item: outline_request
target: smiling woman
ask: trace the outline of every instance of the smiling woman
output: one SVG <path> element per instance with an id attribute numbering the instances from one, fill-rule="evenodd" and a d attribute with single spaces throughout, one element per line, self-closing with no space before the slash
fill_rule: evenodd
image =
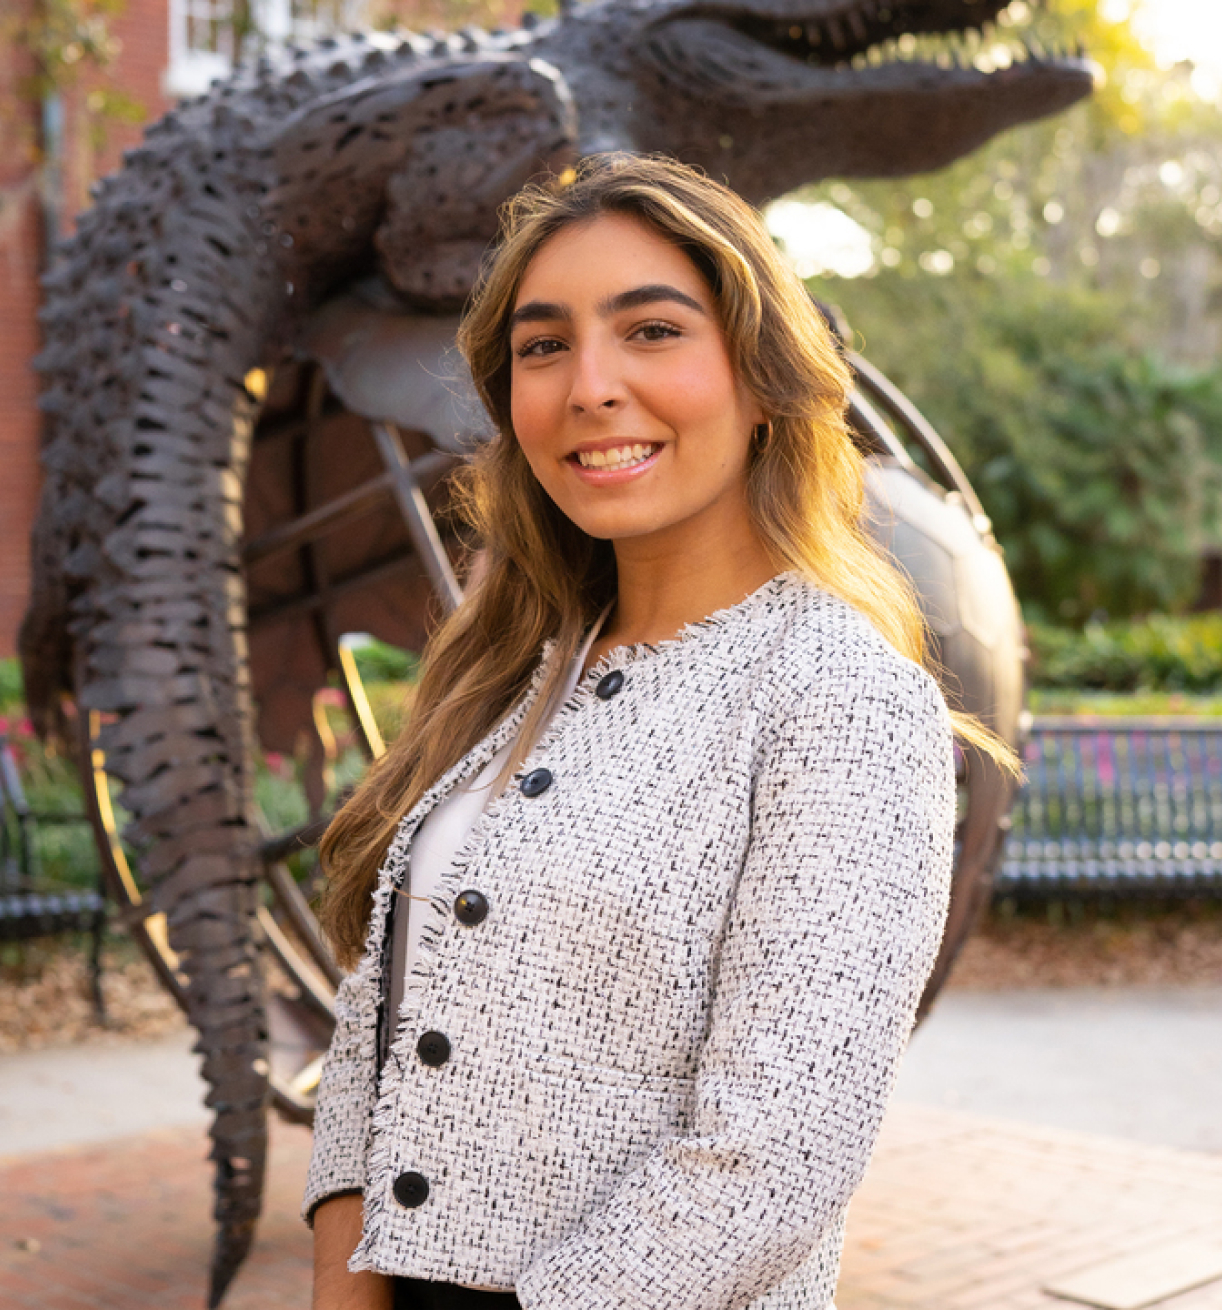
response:
<path id="1" fill-rule="evenodd" d="M 760 406 L 734 374 L 710 289 L 690 259 L 675 245 L 633 218 L 612 214 L 564 230 L 541 250 L 523 277 L 511 323 L 513 427 L 522 450 L 541 486 L 569 519 L 591 537 L 615 542 L 618 575 L 638 594 L 658 555 L 701 555 L 703 565 L 745 594 L 776 572 L 750 523 L 745 500 L 747 458 L 753 431 L 766 423 Z M 639 629 L 638 640 L 670 634 Z M 612 630 L 600 639 L 604 646 L 617 644 Z"/>
<path id="2" fill-rule="evenodd" d="M 497 434 L 465 473 L 466 508 L 486 550 L 479 578 L 427 651 L 414 713 L 402 736 L 336 819 L 321 848 L 331 882 L 324 919 L 350 974 L 337 995 L 337 1031 L 320 1085 L 306 1210 L 315 1223 L 317 1310 L 499 1305 L 537 1310 L 739 1310 L 825 1310 L 833 1294 L 847 1204 L 862 1174 L 945 922 L 954 822 L 952 718 L 922 660 L 922 623 L 907 584 L 861 532 L 863 463 L 844 426 L 849 374 L 827 329 L 747 204 L 694 171 L 662 160 L 612 156 L 588 160 L 572 179 L 525 192 L 509 208 L 502 242 L 459 337 Z M 960 719 L 959 731 L 988 747 L 983 728 Z"/>

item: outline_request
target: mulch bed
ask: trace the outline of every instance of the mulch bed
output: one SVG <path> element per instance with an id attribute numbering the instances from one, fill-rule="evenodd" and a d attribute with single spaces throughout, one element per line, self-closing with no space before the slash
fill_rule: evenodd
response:
<path id="1" fill-rule="evenodd" d="M 1042 912 L 1032 909 L 1019 914 L 992 913 L 964 946 L 947 986 L 959 990 L 998 991 L 1040 987 L 1198 985 L 1222 985 L 1222 905 L 1201 904 L 1158 910 L 1129 905 L 1106 912 L 1087 907 L 1047 906 Z"/>
<path id="2" fill-rule="evenodd" d="M 948 985 L 953 990 L 999 991 L 1043 987 L 1165 985 L 1222 985 L 1222 905 L 1202 905 L 1155 911 L 1126 906 L 1109 913 L 1079 908 L 1075 913 L 1056 907 L 1019 914 L 991 914 L 964 947 Z M 184 1026 L 185 1020 L 129 940 L 115 939 L 109 945 L 103 984 L 109 1022 L 98 1026 L 90 998 L 87 962 L 82 951 L 66 943 L 22 947 L 21 958 L 0 965 L 0 1053 L 58 1045 L 156 1038 Z"/>
<path id="3" fill-rule="evenodd" d="M 119 941 L 107 950 L 102 984 L 107 1014 L 106 1026 L 99 1026 L 91 997 L 87 955 L 67 943 L 52 944 L 32 943 L 9 949 L 13 957 L 0 966 L 0 1053 L 67 1045 L 160 1037 L 186 1024 L 175 1002 L 158 982 L 149 964 L 137 957 L 130 941 Z"/>

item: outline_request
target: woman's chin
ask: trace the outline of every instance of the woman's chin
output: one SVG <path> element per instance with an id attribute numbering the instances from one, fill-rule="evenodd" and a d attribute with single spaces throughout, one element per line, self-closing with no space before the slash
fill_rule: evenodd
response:
<path id="1" fill-rule="evenodd" d="M 642 539 L 667 530 L 671 525 L 670 519 L 661 519 L 655 514 L 628 512 L 621 508 L 618 512 L 608 507 L 601 512 L 591 512 L 587 506 L 566 507 L 561 505 L 561 509 L 582 532 L 595 539 L 614 543 Z"/>

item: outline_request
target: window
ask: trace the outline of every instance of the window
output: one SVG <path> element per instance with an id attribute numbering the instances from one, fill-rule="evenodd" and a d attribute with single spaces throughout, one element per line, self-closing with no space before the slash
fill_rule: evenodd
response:
<path id="1" fill-rule="evenodd" d="M 339 30 L 350 30 L 359 25 L 364 0 L 169 0 L 170 62 L 164 81 L 165 94 L 174 98 L 198 95 L 207 91 L 212 81 L 229 73 L 239 53 L 295 41 L 306 42 Z"/>

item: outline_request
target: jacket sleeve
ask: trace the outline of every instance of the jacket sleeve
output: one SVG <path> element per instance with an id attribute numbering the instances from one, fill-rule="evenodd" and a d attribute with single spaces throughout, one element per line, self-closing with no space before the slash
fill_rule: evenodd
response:
<path id="1" fill-rule="evenodd" d="M 943 931 L 948 902 L 955 807 L 952 738 L 945 704 L 931 677 L 899 657 L 867 659 L 833 689 L 806 692 L 763 750 L 755 778 L 751 838 L 720 947 L 710 1025 L 696 1078 L 694 1116 L 689 1135 L 663 1140 L 582 1227 L 535 1259 L 516 1284 L 524 1310 L 736 1310 L 791 1274 L 837 1225 L 862 1177 Z"/>
<path id="2" fill-rule="evenodd" d="M 335 998 L 336 1028 L 324 1063 L 317 1094 L 313 1144 L 302 1214 L 311 1227 L 315 1208 L 325 1200 L 345 1192 L 364 1192 L 375 1093 L 376 1041 L 376 1008 L 367 999 L 377 991 L 367 975 L 368 953 L 356 970 L 342 979 Z"/>

